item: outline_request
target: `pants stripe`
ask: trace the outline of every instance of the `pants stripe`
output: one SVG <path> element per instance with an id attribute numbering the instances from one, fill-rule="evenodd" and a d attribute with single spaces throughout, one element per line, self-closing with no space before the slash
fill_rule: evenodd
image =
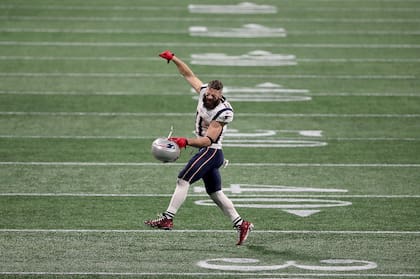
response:
<path id="1" fill-rule="evenodd" d="M 191 182 L 196 174 L 200 171 L 202 167 L 214 157 L 217 152 L 217 149 L 214 149 L 214 153 L 210 156 L 210 158 L 205 161 L 206 162 L 200 164 L 200 160 L 201 160 L 209 153 L 212 148 L 207 148 L 205 152 L 198 157 L 190 166 L 185 172 L 183 176 L 180 178 L 186 180 L 185 177 L 187 177 L 190 172 L 191 172 L 195 165 L 199 164 L 199 168 L 198 169 L 188 180 L 188 182 Z"/>
<path id="2" fill-rule="evenodd" d="M 205 164 L 207 164 L 207 162 L 209 162 L 215 155 L 217 151 L 217 149 L 214 149 L 214 153 L 200 166 L 194 174 L 193 174 L 191 179 L 202 169 Z M 208 152 L 210 149 L 211 148 L 208 148 Z"/>
<path id="3" fill-rule="evenodd" d="M 208 148 L 206 151 L 207 152 L 205 152 L 198 158 L 197 159 L 194 163 L 192 163 L 189 169 L 185 171 L 185 172 L 182 178 L 180 178 L 185 180 L 184 178 L 186 177 L 188 173 L 194 166 L 194 165 L 198 163 L 202 157 L 206 155 L 209 150 Z M 189 180 L 187 181 L 190 182 L 192 178 Z"/>

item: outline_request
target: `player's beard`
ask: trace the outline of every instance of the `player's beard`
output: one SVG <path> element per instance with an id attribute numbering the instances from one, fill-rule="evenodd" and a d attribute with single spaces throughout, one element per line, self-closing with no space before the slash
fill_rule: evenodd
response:
<path id="1" fill-rule="evenodd" d="M 205 108 L 209 109 L 213 109 L 220 103 L 220 99 L 215 99 L 217 98 L 210 99 L 206 97 L 208 96 L 204 95 L 203 98 L 203 103 Z"/>

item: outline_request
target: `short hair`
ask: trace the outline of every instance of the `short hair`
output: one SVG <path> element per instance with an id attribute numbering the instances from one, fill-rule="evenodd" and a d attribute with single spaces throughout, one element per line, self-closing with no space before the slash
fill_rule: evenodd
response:
<path id="1" fill-rule="evenodd" d="M 219 80 L 213 80 L 208 83 L 208 87 L 216 90 L 220 90 L 221 91 L 223 89 L 223 85 L 221 81 Z"/>

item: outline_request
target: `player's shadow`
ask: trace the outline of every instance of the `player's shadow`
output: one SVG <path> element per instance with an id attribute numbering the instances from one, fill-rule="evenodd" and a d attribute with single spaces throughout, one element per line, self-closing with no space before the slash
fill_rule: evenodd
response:
<path id="1" fill-rule="evenodd" d="M 285 249 L 278 250 L 280 249 L 273 249 L 267 246 L 263 245 L 253 245 L 249 244 L 248 243 L 247 248 L 255 253 L 257 253 L 265 256 L 269 256 L 271 255 L 276 257 L 277 258 L 287 260 L 297 260 L 295 259 L 304 260 L 313 260 L 314 258 L 315 257 L 308 255 L 310 254 L 304 254 L 298 253 L 294 250 L 285 248 Z"/>

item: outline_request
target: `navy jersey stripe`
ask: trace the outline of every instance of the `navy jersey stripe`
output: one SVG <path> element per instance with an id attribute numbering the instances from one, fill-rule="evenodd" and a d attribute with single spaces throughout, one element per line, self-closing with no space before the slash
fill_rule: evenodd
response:
<path id="1" fill-rule="evenodd" d="M 230 108 L 225 108 L 217 112 L 215 116 L 214 116 L 212 120 L 214 120 L 218 118 L 223 112 L 228 111 L 232 111 L 232 112 L 234 111 Z"/>
<path id="2" fill-rule="evenodd" d="M 199 117 L 198 122 L 198 135 L 203 136 L 203 124 L 202 124 L 204 120 L 203 119 L 202 117 Z"/>

